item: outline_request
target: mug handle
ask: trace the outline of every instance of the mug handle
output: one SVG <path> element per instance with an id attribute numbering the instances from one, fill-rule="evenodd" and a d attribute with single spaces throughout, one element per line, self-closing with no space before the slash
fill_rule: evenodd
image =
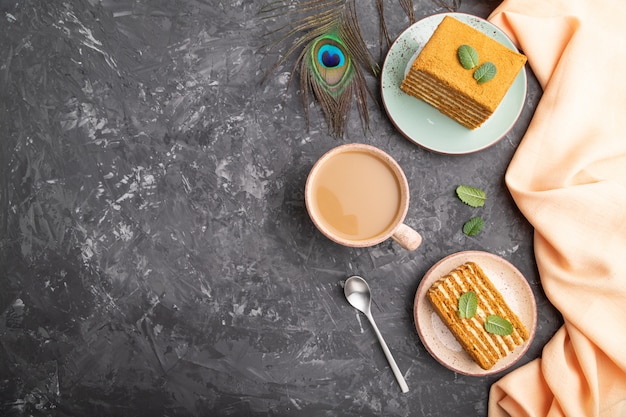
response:
<path id="1" fill-rule="evenodd" d="M 401 223 L 395 231 L 391 237 L 406 250 L 412 251 L 418 248 L 422 242 L 422 238 L 420 234 L 416 231 L 405 224 Z"/>

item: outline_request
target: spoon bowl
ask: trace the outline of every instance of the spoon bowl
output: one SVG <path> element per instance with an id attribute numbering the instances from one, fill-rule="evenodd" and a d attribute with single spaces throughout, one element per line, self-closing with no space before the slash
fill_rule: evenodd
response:
<path id="1" fill-rule="evenodd" d="M 409 388 L 378 328 L 371 313 L 371 291 L 367 282 L 361 276 L 351 276 L 345 281 L 344 288 L 344 293 L 347 300 L 352 306 L 361 312 L 367 317 L 371 324 L 387 359 L 403 393 L 408 392 Z"/>
<path id="2" fill-rule="evenodd" d="M 354 276 L 347 279 L 344 288 L 344 293 L 349 303 L 355 308 L 366 315 L 371 314 L 371 291 L 369 286 L 365 280 L 358 276 Z"/>

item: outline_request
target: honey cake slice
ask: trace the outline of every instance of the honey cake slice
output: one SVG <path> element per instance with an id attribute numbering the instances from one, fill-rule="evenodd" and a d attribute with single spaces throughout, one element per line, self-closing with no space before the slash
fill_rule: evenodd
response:
<path id="1" fill-rule="evenodd" d="M 438 315 L 464 349 L 481 368 L 489 370 L 501 359 L 507 356 L 517 347 L 529 339 L 529 332 L 519 318 L 510 308 L 500 293 L 478 264 L 474 262 L 466 262 L 438 280 L 429 289 L 426 295 Z M 511 334 L 503 336 L 487 332 L 484 325 L 489 315 L 497 315 L 507 320 L 512 324 L 513 330 Z M 477 310 L 472 318 L 461 318 L 458 312 L 459 297 L 472 290 L 477 295 Z"/>
<path id="2" fill-rule="evenodd" d="M 494 113 L 527 60 L 525 56 L 511 49 L 478 30 L 450 16 L 445 16 L 412 64 L 400 87 L 405 93 L 422 100 L 435 107 L 442 113 L 470 129 L 477 129 Z M 486 62 L 492 62 L 496 68 L 495 78 L 481 84 L 475 80 L 473 74 L 476 68 L 468 70 L 459 63 L 458 50 L 461 45 L 469 45 L 477 51 L 480 65 Z"/>

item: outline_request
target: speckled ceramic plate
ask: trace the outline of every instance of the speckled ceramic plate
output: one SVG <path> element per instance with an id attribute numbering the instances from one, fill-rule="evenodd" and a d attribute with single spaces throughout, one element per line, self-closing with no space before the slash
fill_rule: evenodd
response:
<path id="1" fill-rule="evenodd" d="M 482 18 L 462 13 L 443 13 L 427 17 L 417 22 L 404 31 L 393 43 L 385 59 L 381 75 L 381 93 L 385 108 L 392 122 L 403 135 L 415 143 L 432 151 L 447 154 L 464 154 L 480 151 L 494 144 L 507 134 L 513 126 L 521 113 L 526 98 L 527 86 L 527 78 L 525 66 L 519 73 L 500 105 L 489 119 L 479 129 L 469 130 L 426 103 L 402 92 L 400 86 L 406 71 L 444 17 L 449 15 L 479 30 L 513 50 L 518 51 L 511 40 L 498 28 Z"/>
<path id="2" fill-rule="evenodd" d="M 417 330 L 424 345 L 434 358 L 449 369 L 462 374 L 474 376 L 483 376 L 497 373 L 505 370 L 517 362 L 527 351 L 534 337 L 537 323 L 536 302 L 532 291 L 527 281 L 517 268 L 503 258 L 490 253 L 479 251 L 465 251 L 448 256 L 437 263 L 426 273 L 421 282 L 416 293 L 414 305 L 414 317 Z M 503 296 L 509 306 L 518 316 L 527 328 L 530 334 L 529 340 L 519 346 L 510 354 L 501 360 L 490 370 L 485 370 L 478 366 L 464 350 L 435 312 L 426 296 L 426 292 L 434 282 L 458 266 L 468 261 L 473 261 L 480 265 L 485 273 Z"/>

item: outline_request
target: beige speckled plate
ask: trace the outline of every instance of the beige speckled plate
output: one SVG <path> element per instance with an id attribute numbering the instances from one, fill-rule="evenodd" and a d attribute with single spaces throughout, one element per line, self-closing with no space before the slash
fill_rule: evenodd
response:
<path id="1" fill-rule="evenodd" d="M 532 291 L 527 281 L 517 268 L 503 258 L 490 253 L 479 251 L 466 251 L 453 254 L 441 260 L 432 267 L 423 278 L 416 293 L 414 304 L 414 317 L 417 330 L 423 343 L 432 356 L 443 365 L 452 370 L 459 373 L 472 376 L 483 376 L 497 373 L 505 370 L 517 362 L 527 351 L 534 337 L 537 323 L 536 302 Z M 501 359 L 491 370 L 485 370 L 478 366 L 463 349 L 435 312 L 426 296 L 426 292 L 435 281 L 455 268 L 468 261 L 473 261 L 479 264 L 510 306 L 527 328 L 530 334 L 529 340 L 519 346 L 505 358 Z"/>

